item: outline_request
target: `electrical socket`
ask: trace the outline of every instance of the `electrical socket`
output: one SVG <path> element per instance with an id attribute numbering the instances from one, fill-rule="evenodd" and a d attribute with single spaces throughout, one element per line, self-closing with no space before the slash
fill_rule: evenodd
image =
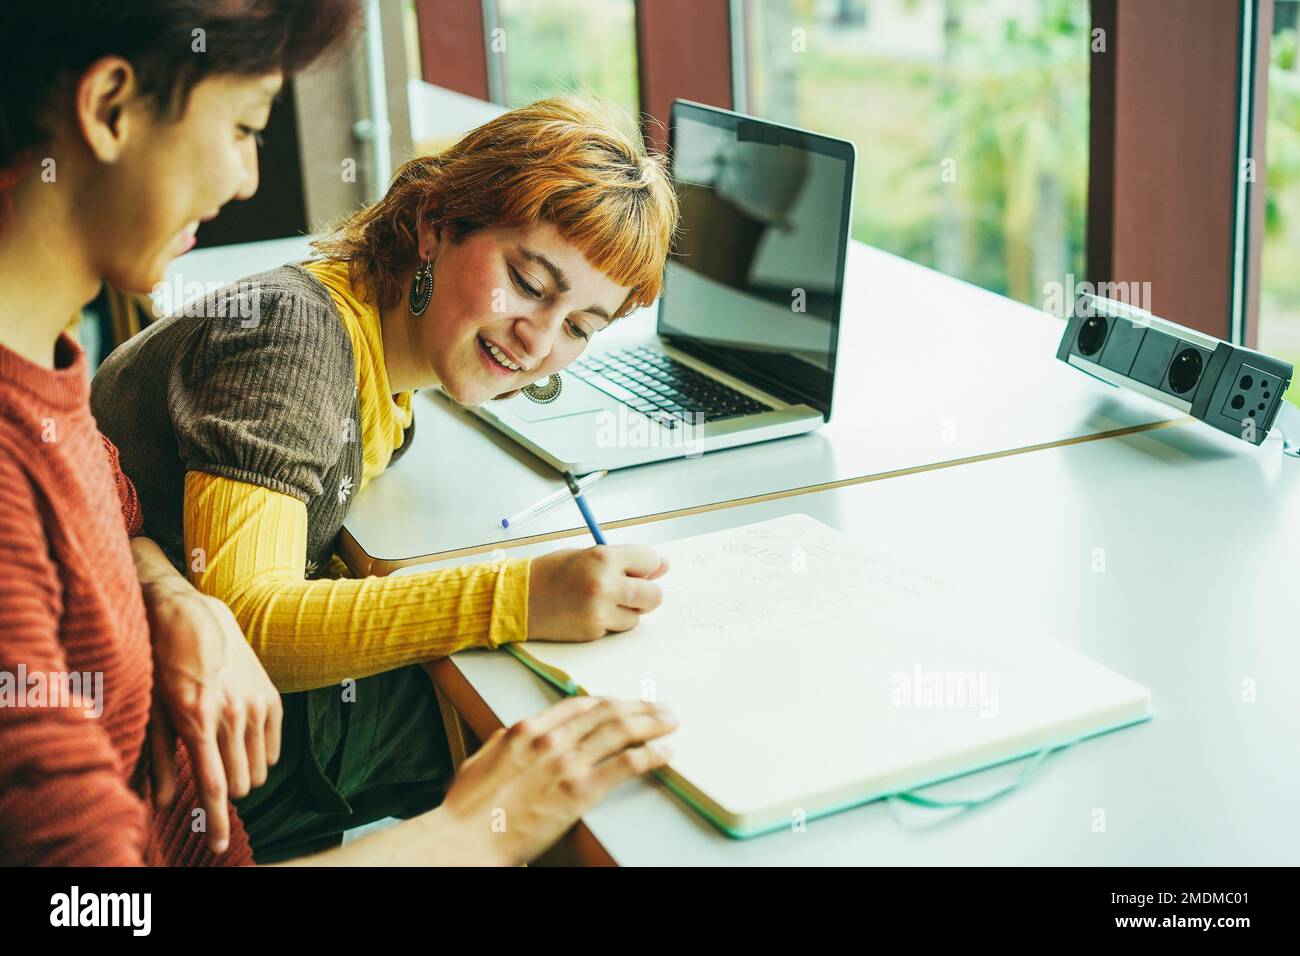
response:
<path id="1" fill-rule="evenodd" d="M 1056 357 L 1111 385 L 1123 387 L 1173 407 L 1225 433 L 1255 445 L 1261 445 L 1281 415 L 1288 423 L 1283 432 L 1283 453 L 1300 458 L 1300 411 L 1282 398 L 1295 372 L 1292 363 L 1179 325 L 1122 302 L 1087 294 L 1080 297 L 1067 321 Z"/>
<path id="2" fill-rule="evenodd" d="M 1240 423 L 1244 431 L 1253 423 L 1257 429 L 1263 422 L 1272 420 L 1271 411 L 1279 397 L 1279 387 L 1283 384 L 1277 376 L 1251 365 L 1242 363 L 1223 405 L 1222 414 Z"/>

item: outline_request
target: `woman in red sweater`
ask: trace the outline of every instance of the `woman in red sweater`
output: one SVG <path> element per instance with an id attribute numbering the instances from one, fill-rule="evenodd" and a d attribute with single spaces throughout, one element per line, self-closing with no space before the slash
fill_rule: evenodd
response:
<path id="1" fill-rule="evenodd" d="M 227 800 L 261 783 L 279 754 L 280 699 L 224 606 L 193 591 L 152 542 L 136 536 L 141 522 L 135 496 L 89 412 L 86 358 L 63 327 L 106 279 L 122 290 L 147 291 L 160 279 L 169 260 L 191 248 L 197 223 L 257 189 L 256 136 L 284 79 L 346 34 L 356 18 L 358 0 L 150 0 L 129 5 L 85 0 L 8 0 L 0 10 L 0 303 L 0 828 L 0 864 L 238 864 L 252 862 L 247 840 Z M 574 699 L 495 736 L 460 771 L 441 808 L 309 861 L 316 863 L 518 863 L 541 852 L 612 786 L 665 762 L 646 742 L 673 730 L 673 721 L 650 705 Z M 504 810 L 511 826 L 494 826 Z"/>

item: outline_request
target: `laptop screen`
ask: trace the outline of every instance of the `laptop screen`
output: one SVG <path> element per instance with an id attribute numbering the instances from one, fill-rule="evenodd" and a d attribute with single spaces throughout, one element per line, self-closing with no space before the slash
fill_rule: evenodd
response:
<path id="1" fill-rule="evenodd" d="M 673 175 L 681 203 L 681 233 L 667 265 L 657 331 L 672 344 L 785 400 L 817 407 L 829 419 L 849 222 L 854 151 L 851 143 L 677 100 L 672 110 L 670 151 Z"/>

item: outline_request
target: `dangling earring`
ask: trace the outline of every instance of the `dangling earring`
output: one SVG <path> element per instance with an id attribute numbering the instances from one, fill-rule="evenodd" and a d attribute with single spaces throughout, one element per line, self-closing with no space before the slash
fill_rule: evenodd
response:
<path id="1" fill-rule="evenodd" d="M 523 395 L 535 403 L 544 404 L 553 402 L 560 396 L 562 389 L 562 380 L 559 372 L 550 374 L 545 384 L 540 386 L 535 383 L 529 385 L 521 389 Z"/>
<path id="2" fill-rule="evenodd" d="M 430 303 L 433 289 L 433 278 L 430 261 L 426 260 L 424 264 L 417 270 L 411 284 L 409 295 L 409 307 L 412 314 L 417 317 L 423 315 Z"/>

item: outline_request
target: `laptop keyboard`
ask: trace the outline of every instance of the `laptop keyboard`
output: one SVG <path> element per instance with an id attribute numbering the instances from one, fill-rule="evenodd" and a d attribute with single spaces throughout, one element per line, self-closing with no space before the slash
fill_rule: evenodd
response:
<path id="1" fill-rule="evenodd" d="M 646 347 L 613 350 L 596 356 L 580 358 L 570 366 L 570 373 L 611 397 L 670 429 L 683 424 L 696 424 L 695 413 L 702 413 L 704 422 L 717 421 L 771 410 L 771 408 L 673 359 L 658 349 Z"/>

